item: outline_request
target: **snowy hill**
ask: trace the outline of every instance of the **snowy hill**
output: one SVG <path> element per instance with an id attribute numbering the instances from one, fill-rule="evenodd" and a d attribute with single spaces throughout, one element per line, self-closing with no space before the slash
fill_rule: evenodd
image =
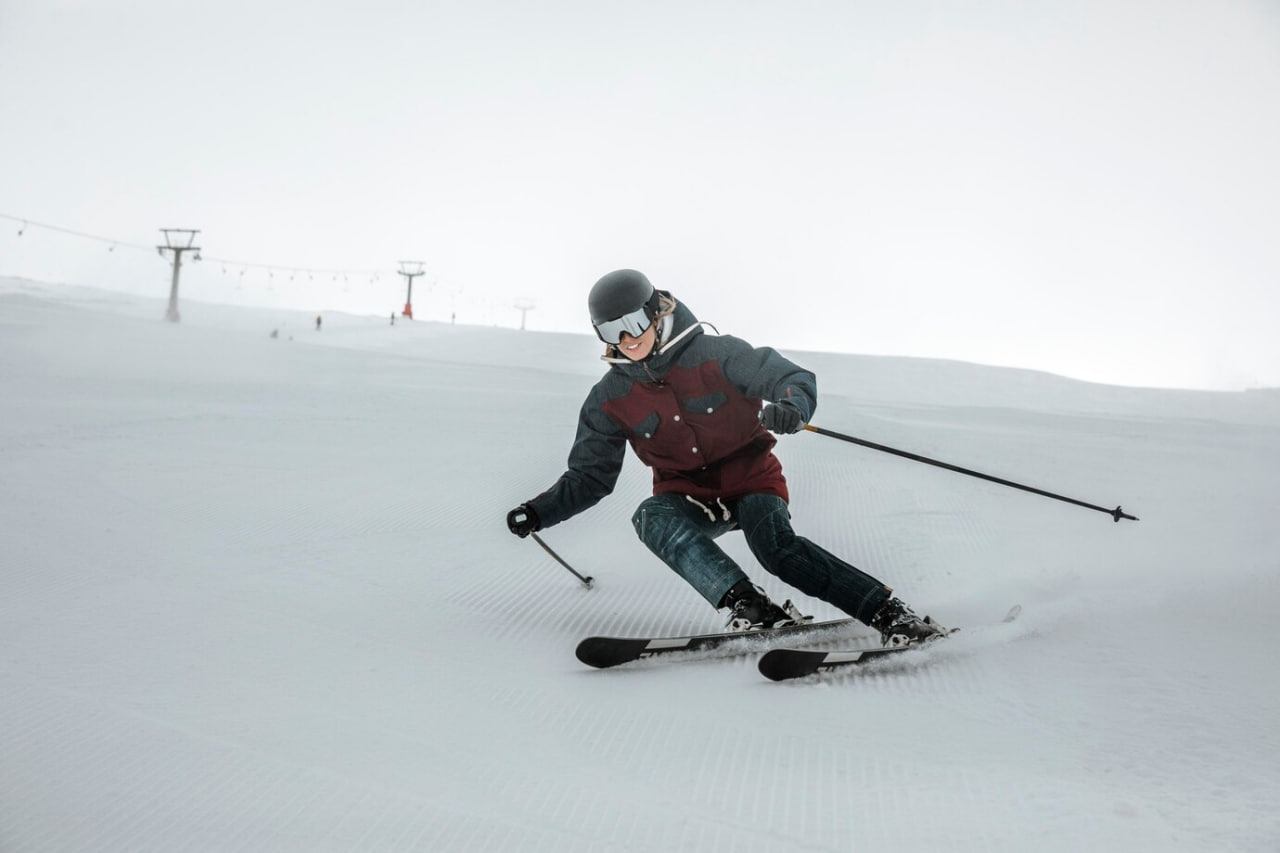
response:
<path id="1" fill-rule="evenodd" d="M 310 314 L 185 304 L 181 326 L 160 322 L 164 303 L 87 290 L 0 279 L 0 849 L 7 851 L 127 850 L 928 851 L 1272 851 L 1280 848 L 1280 685 L 1270 663 L 1280 637 L 1280 392 L 1212 393 L 1105 387 L 1024 371 L 940 361 L 790 353 L 819 374 L 818 425 L 1140 515 L 1131 523 L 809 434 L 781 438 L 797 530 L 892 584 L 907 602 L 965 630 L 941 647 L 862 672 L 776 685 L 759 677 L 751 657 L 591 671 L 572 656 L 583 635 L 718 630 L 723 620 L 639 545 L 627 520 L 647 491 L 647 472 L 632 459 L 613 497 L 544 536 L 549 545 L 599 584 L 587 591 L 534 544 L 506 533 L 505 510 L 547 487 L 561 471 L 582 397 L 601 370 L 594 338 L 327 315 L 319 332 Z M 1014 602 L 1025 607 L 1014 625 L 991 626 Z M 798 597 L 758 571 L 755 579 L 778 597 Z M 839 614 L 801 595 L 801 606 L 823 619 Z M 738 536 L 725 548 L 754 568 Z"/>

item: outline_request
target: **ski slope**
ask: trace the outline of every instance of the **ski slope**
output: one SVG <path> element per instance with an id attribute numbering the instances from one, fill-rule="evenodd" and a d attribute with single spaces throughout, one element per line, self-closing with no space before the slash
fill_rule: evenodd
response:
<path id="1" fill-rule="evenodd" d="M 1130 523 L 807 433 L 779 439 L 797 530 L 888 582 L 917 610 L 966 629 L 942 646 L 857 672 L 776 684 L 759 677 L 752 657 L 591 671 L 572 656 L 582 636 L 719 630 L 723 619 L 645 552 L 628 525 L 649 474 L 631 459 L 613 497 L 543 537 L 596 586 L 588 591 L 538 547 L 505 531 L 505 511 L 549 485 L 562 470 L 582 398 L 601 370 L 594 338 L 329 315 L 317 333 L 313 314 L 185 303 L 182 325 L 162 323 L 163 301 L 11 279 L 0 283 L 0 851 L 99 851 L 1273 851 L 1280 848 L 1280 690 L 1273 659 L 1280 642 L 1280 390 L 1218 393 L 1106 387 L 1039 373 L 940 361 L 789 352 L 819 375 L 818 425 L 1138 515 Z M 823 619 L 840 615 L 757 572 L 758 583 Z M 724 547 L 753 569 L 740 536 Z M 1025 608 L 1016 623 L 995 625 L 1013 603 Z M 691 306 L 714 323 L 715 305 Z"/>

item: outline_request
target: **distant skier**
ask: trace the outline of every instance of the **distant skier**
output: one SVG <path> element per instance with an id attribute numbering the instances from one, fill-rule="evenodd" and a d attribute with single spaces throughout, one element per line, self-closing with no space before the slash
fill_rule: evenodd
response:
<path id="1" fill-rule="evenodd" d="M 318 314 L 315 321 L 315 327 L 317 331 L 321 331 L 322 321 L 322 317 Z"/>
<path id="2" fill-rule="evenodd" d="M 641 503 L 631 521 L 644 544 L 716 608 L 730 610 L 728 628 L 741 631 L 782 626 L 803 619 L 791 604 L 776 605 L 713 540 L 729 531 L 741 530 L 753 555 L 766 570 L 805 593 L 828 602 L 877 630 L 885 644 L 932 639 L 946 632 L 927 617 L 920 618 L 879 581 L 795 533 L 791 528 L 787 487 L 770 432 L 787 435 L 801 430 L 816 408 L 816 377 L 770 348 L 757 348 L 736 337 L 706 334 L 691 311 L 636 270 L 616 270 L 598 280 L 587 297 L 592 324 L 606 347 L 602 359 L 611 366 L 584 401 L 566 471 L 551 488 L 507 513 L 508 528 L 520 537 L 564 521 L 592 506 L 612 492 L 622 468 L 627 444 L 654 473 L 653 495 Z"/>

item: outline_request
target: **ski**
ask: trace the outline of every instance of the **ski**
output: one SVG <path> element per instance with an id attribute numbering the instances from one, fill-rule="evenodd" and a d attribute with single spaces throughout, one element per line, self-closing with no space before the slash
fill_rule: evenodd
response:
<path id="1" fill-rule="evenodd" d="M 945 637 L 923 642 L 895 646 L 833 651 L 789 648 L 777 648 L 767 651 L 758 662 L 758 669 L 764 677 L 777 681 L 800 678 L 819 673 L 858 665 L 896 654 L 923 648 Z M 1015 620 L 1021 612 L 1021 605 L 1014 605 L 1000 622 L 1009 623 Z M 952 629 L 951 634 L 960 629 Z"/>
<path id="2" fill-rule="evenodd" d="M 702 652 L 719 651 L 725 654 L 744 654 L 760 650 L 762 643 L 777 640 L 810 642 L 832 637 L 859 623 L 850 617 L 834 620 L 796 624 L 782 627 L 743 632 L 726 632 L 696 635 L 659 637 L 624 637 L 594 636 L 581 640 L 576 649 L 576 657 L 583 663 L 594 668 L 607 668 L 630 662 L 683 652 Z"/>
<path id="3" fill-rule="evenodd" d="M 871 647 L 859 650 L 839 651 L 824 651 L 787 648 L 776 648 L 765 653 L 758 662 L 758 668 L 761 674 L 774 681 L 780 681 L 804 677 L 817 673 L 858 664 L 923 647 L 924 644 L 916 643 L 891 647 Z"/>

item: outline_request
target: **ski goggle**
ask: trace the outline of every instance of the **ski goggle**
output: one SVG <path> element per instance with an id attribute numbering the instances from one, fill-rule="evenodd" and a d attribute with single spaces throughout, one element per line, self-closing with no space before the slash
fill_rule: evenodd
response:
<path id="1" fill-rule="evenodd" d="M 620 343 L 621 336 L 624 332 L 632 337 L 638 337 L 650 327 L 652 320 L 646 307 L 643 306 L 618 318 L 594 325 L 600 339 L 606 343 L 615 345 Z"/>

